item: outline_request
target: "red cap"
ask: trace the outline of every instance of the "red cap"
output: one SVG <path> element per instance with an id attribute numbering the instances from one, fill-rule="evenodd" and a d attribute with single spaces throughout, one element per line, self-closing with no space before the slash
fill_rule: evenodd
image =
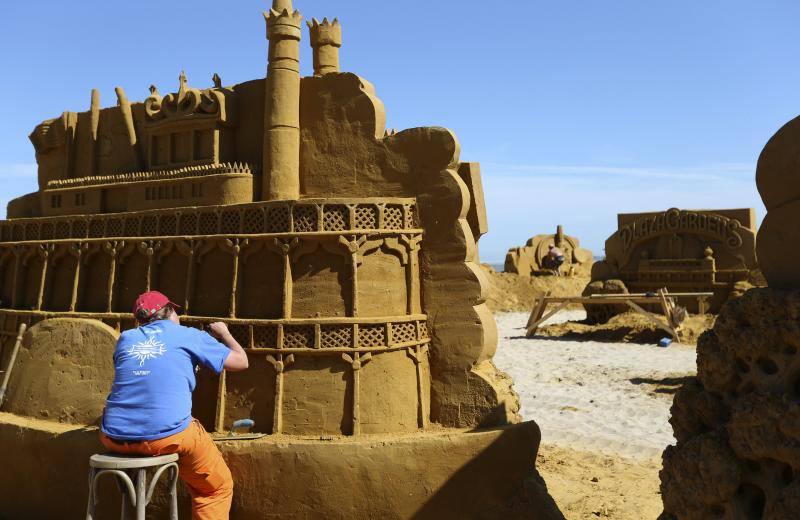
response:
<path id="1" fill-rule="evenodd" d="M 155 314 L 166 306 L 171 305 L 176 308 L 180 308 L 181 307 L 172 302 L 163 294 L 157 291 L 151 291 L 141 294 L 135 301 L 133 308 L 133 313 L 138 317 L 141 309 L 147 312 L 147 316 L 151 316 Z"/>

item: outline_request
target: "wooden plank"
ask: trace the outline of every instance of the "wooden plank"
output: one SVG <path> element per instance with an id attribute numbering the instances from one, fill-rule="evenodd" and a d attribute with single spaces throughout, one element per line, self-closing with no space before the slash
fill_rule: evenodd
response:
<path id="1" fill-rule="evenodd" d="M 547 304 L 547 299 L 546 295 L 541 297 L 537 297 L 534 301 L 534 305 L 528 320 L 526 324 L 526 329 L 530 327 L 532 323 L 533 323 L 541 317 Z"/>
<path id="2" fill-rule="evenodd" d="M 655 325 L 659 328 L 665 331 L 670 334 L 673 338 L 677 339 L 677 332 L 667 325 L 665 325 L 660 321 L 651 313 L 647 311 L 635 303 L 627 301 L 627 305 L 637 312 L 643 315 Z"/>
<path id="3" fill-rule="evenodd" d="M 569 302 L 561 302 L 556 308 L 552 310 L 544 316 L 535 321 L 533 324 L 528 327 L 526 333 L 527 337 L 532 336 L 535 332 L 540 324 L 548 319 L 563 309 L 567 306 Z"/>

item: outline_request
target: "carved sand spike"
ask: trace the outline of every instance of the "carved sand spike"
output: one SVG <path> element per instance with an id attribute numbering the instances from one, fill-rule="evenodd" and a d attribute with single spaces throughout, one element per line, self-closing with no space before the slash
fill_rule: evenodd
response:
<path id="1" fill-rule="evenodd" d="M 249 239 L 232 238 L 234 239 L 226 239 L 222 244 L 223 248 L 232 253 L 233 257 L 233 265 L 231 285 L 231 294 L 229 306 L 229 316 L 232 318 L 236 317 L 237 290 L 238 282 L 238 276 L 240 260 L 240 256 L 243 249 L 249 245 Z"/>
<path id="2" fill-rule="evenodd" d="M 428 426 L 428 421 L 429 413 L 425 406 L 423 391 L 423 379 L 421 371 L 421 364 L 424 358 L 428 353 L 429 349 L 427 344 L 411 346 L 407 348 L 407 354 L 413 361 L 415 365 L 417 380 L 418 410 L 418 427 L 425 430 Z"/>
<path id="3" fill-rule="evenodd" d="M 407 247 L 409 259 L 406 270 L 408 287 L 407 298 L 407 310 L 408 314 L 421 314 L 420 295 L 419 264 L 419 257 L 420 243 L 422 239 L 422 235 L 400 235 L 399 240 Z"/>
<path id="4" fill-rule="evenodd" d="M 187 270 L 183 305 L 184 313 L 188 315 L 189 311 L 190 302 L 193 296 L 194 283 L 194 264 L 197 258 L 197 253 L 204 245 L 203 240 L 188 240 L 176 242 L 176 247 L 180 253 L 188 257 L 187 262 Z"/>
<path id="5" fill-rule="evenodd" d="M 41 243 L 37 249 L 37 253 L 43 258 L 37 298 L 36 310 L 41 310 L 43 305 L 44 295 L 46 284 L 46 279 L 51 255 L 55 252 L 56 244 L 48 243 Z"/>
<path id="6" fill-rule="evenodd" d="M 104 243 L 103 248 L 109 254 L 111 258 L 109 272 L 109 276 L 107 284 L 107 312 L 112 312 L 113 304 L 113 291 L 119 252 L 125 247 L 125 241 L 109 241 Z"/>
<path id="7" fill-rule="evenodd" d="M 342 235 L 338 239 L 340 244 L 346 248 L 351 255 L 351 272 L 352 294 L 352 313 L 353 317 L 358 317 L 358 293 L 357 276 L 358 264 L 360 263 L 359 252 L 361 248 L 367 241 L 367 237 L 364 235 L 359 236 L 353 235 L 349 239 Z"/>
<path id="8" fill-rule="evenodd" d="M 291 260 L 290 254 L 299 244 L 299 239 L 295 237 L 291 239 L 282 239 L 274 238 L 272 242 L 267 242 L 265 245 L 270 249 L 279 253 L 283 256 L 283 282 L 282 309 L 283 319 L 291 319 L 293 283 L 292 281 Z"/>
<path id="9" fill-rule="evenodd" d="M 146 291 L 150 291 L 151 289 L 153 264 L 154 253 L 161 249 L 162 245 L 162 241 L 154 241 L 141 241 L 138 246 L 141 252 L 146 256 L 147 260 L 146 283 Z"/>
<path id="10" fill-rule="evenodd" d="M 89 250 L 89 243 L 72 243 L 67 251 L 76 258 L 76 266 L 74 272 L 73 283 L 69 309 L 70 312 L 74 312 L 76 308 L 81 267 L 81 260 L 83 255 Z"/>
<path id="11" fill-rule="evenodd" d="M 294 362 L 294 354 L 285 355 L 281 354 L 277 354 L 277 356 L 268 355 L 266 359 L 274 368 L 276 372 L 273 424 L 272 433 L 276 434 L 282 433 L 283 426 L 282 417 L 283 395 L 283 382 L 284 372 L 287 367 Z"/>
<path id="12" fill-rule="evenodd" d="M 115 87 L 115 91 L 120 109 L 125 125 L 129 144 L 134 150 L 134 154 L 137 165 L 137 169 L 143 168 L 143 162 L 141 156 L 141 151 L 137 143 L 137 137 L 130 103 L 122 87 Z"/>
<path id="13" fill-rule="evenodd" d="M 361 432 L 359 406 L 360 384 L 360 379 L 359 374 L 360 370 L 365 364 L 371 360 L 372 354 L 368 352 L 363 354 L 358 352 L 354 352 L 352 357 L 346 353 L 342 353 L 342 359 L 351 365 L 353 376 L 353 392 L 352 415 L 352 435 L 359 435 Z"/>

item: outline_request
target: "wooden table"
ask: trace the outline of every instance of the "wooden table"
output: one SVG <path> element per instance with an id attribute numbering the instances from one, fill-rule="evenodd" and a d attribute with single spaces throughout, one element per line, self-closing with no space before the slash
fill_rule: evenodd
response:
<path id="1" fill-rule="evenodd" d="M 549 293 L 535 299 L 532 311 L 526 326 L 527 337 L 532 337 L 543 322 L 556 314 L 570 304 L 625 304 L 636 312 L 643 315 L 657 327 L 665 331 L 673 338 L 678 340 L 683 311 L 679 311 L 675 299 L 692 297 L 697 298 L 701 313 L 705 311 L 707 302 L 713 295 L 713 292 L 701 292 L 669 293 L 665 288 L 653 293 L 611 294 L 601 294 L 585 296 L 575 296 L 561 297 L 549 296 Z M 644 304 L 657 304 L 661 307 L 662 315 L 650 312 L 640 306 Z M 545 314 L 546 307 L 551 304 L 558 304 L 555 308 Z"/>

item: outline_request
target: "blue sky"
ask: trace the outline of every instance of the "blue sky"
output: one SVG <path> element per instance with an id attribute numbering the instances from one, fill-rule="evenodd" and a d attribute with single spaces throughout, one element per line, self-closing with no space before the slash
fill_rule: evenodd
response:
<path id="1" fill-rule="evenodd" d="M 338 16 L 343 25 L 342 69 L 360 74 L 372 82 L 387 108 L 389 128 L 443 125 L 456 131 L 462 145 L 462 159 L 481 162 L 491 232 L 480 241 L 482 260 L 501 262 L 508 247 L 522 244 L 531 235 L 554 230 L 558 222 L 598 255 L 616 223 L 616 213 L 682 207 L 756 207 L 759 219 L 765 214 L 754 185 L 755 162 L 764 143 L 780 126 L 800 112 L 800 39 L 796 31 L 800 3 L 795 0 L 675 0 L 657 3 L 638 0 L 480 2 L 473 0 L 404 0 L 400 2 L 302 0 L 294 2 L 306 17 Z M 91 88 L 100 88 L 103 106 L 115 105 L 114 86 L 123 86 L 131 100 L 144 99 L 152 82 L 163 92 L 176 90 L 179 71 L 185 69 L 191 85 L 205 85 L 217 71 L 226 85 L 264 76 L 267 61 L 262 11 L 268 2 L 251 0 L 177 2 L 86 0 L 79 2 L 9 1 L 0 6 L 0 65 L 7 78 L 0 84 L 3 107 L 0 125 L 0 204 L 35 189 L 34 153 L 27 136 L 37 123 L 67 110 L 88 110 Z M 303 73 L 311 72 L 310 49 L 304 33 Z"/>

